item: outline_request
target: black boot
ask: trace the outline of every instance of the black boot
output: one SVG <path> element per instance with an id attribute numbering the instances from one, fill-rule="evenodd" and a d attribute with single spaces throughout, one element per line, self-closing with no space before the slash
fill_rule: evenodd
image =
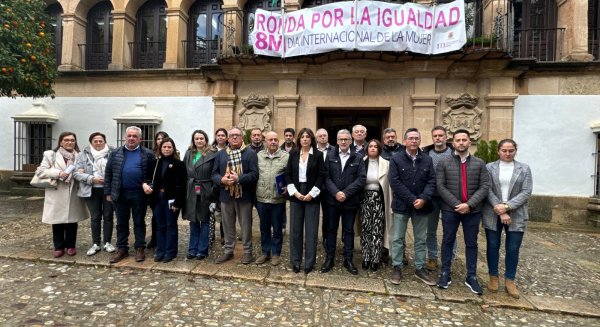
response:
<path id="1" fill-rule="evenodd" d="M 327 256 L 321 268 L 321 273 L 326 273 L 330 271 L 334 266 L 334 257 L 332 256 Z"/>

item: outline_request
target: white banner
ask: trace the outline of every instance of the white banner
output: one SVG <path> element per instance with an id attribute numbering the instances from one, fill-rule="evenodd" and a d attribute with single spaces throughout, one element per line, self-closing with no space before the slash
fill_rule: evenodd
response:
<path id="1" fill-rule="evenodd" d="M 279 57 L 289 57 L 329 52 L 337 50 L 382 51 L 407 51 L 424 54 L 437 54 L 459 50 L 466 42 L 464 0 L 458 0 L 451 3 L 429 6 L 411 3 L 397 4 L 374 1 L 347 1 L 334 3 L 287 13 L 282 17 L 281 12 L 273 12 L 256 9 L 253 30 L 250 36 L 251 43 L 255 54 Z"/>

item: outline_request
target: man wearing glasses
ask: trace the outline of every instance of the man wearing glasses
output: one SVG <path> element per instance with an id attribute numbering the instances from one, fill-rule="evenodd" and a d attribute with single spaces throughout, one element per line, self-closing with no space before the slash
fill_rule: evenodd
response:
<path id="1" fill-rule="evenodd" d="M 328 174 L 325 182 L 327 191 L 326 197 L 328 214 L 324 221 L 326 231 L 324 244 L 326 255 L 325 261 L 321 269 L 322 274 L 328 272 L 333 268 L 335 259 L 337 232 L 341 216 L 342 224 L 342 240 L 344 244 L 344 258 L 343 265 L 351 274 L 355 275 L 359 272 L 352 262 L 354 245 L 354 221 L 359 205 L 361 192 L 366 182 L 366 174 L 363 157 L 350 148 L 352 138 L 349 130 L 343 129 L 337 133 L 337 146 L 331 150 L 327 156 L 326 163 Z"/>
<path id="2" fill-rule="evenodd" d="M 220 186 L 219 202 L 221 202 L 222 220 L 225 240 L 223 253 L 216 259 L 215 263 L 220 264 L 233 259 L 233 252 L 236 240 L 235 222 L 237 217 L 240 223 L 244 254 L 241 260 L 241 264 L 251 264 L 254 260 L 252 253 L 252 205 L 255 199 L 255 190 L 258 177 L 258 164 L 257 155 L 250 147 L 246 147 L 242 139 L 243 131 L 235 126 L 228 132 L 229 144 L 223 151 L 219 151 L 215 159 L 212 176 L 213 181 Z"/>

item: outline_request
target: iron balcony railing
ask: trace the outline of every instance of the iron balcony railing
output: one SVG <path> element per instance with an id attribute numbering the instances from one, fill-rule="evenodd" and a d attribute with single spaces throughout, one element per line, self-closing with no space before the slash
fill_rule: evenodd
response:
<path id="1" fill-rule="evenodd" d="M 145 42 L 129 42 L 130 52 L 132 54 L 132 58 L 131 58 L 135 68 L 142 69 L 158 68 L 162 68 L 164 62 L 166 57 L 166 42 L 162 41 L 157 41 L 149 42 L 143 41 Z"/>
<path id="2" fill-rule="evenodd" d="M 542 28 L 538 29 L 533 29 L 515 30 L 512 51 L 513 58 L 530 58 L 542 62 L 548 62 L 560 60 L 563 55 L 563 45 L 565 28 Z"/>
<path id="3" fill-rule="evenodd" d="M 191 41 L 186 40 L 182 41 L 183 47 L 185 50 L 185 64 L 187 68 L 195 68 L 205 64 L 212 64 L 216 63 L 221 51 L 222 41 L 221 39 L 213 40 L 198 39 Z"/>
<path id="4" fill-rule="evenodd" d="M 112 43 L 88 43 L 84 44 L 78 44 L 80 50 L 82 61 L 82 65 L 88 70 L 104 70 L 108 69 L 108 65 L 112 59 Z"/>
<path id="5" fill-rule="evenodd" d="M 588 31 L 588 41 L 589 39 L 588 45 L 590 53 L 593 55 L 595 61 L 599 61 L 600 59 L 600 27 L 595 27 L 597 28 L 590 28 Z"/>

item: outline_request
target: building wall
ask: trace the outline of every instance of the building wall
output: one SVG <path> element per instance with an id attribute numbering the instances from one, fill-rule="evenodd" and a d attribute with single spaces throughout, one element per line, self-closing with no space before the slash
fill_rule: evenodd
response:
<path id="1" fill-rule="evenodd" d="M 0 98 L 0 111 L 2 115 L 0 122 L 0 137 L 6 141 L 0 146 L 0 170 L 13 170 L 14 162 L 14 151 L 13 147 L 14 131 L 14 121 L 10 117 L 14 115 L 23 113 L 31 108 L 34 101 L 44 103 L 48 112 L 58 115 L 59 120 L 53 127 L 53 147 L 59 134 L 64 131 L 71 131 L 77 134 L 80 147 L 88 145 L 88 136 L 93 132 L 100 131 L 107 135 L 107 142 L 112 145 L 116 144 L 117 138 L 117 123 L 113 118 L 127 113 L 134 109 L 136 103 L 145 103 L 148 111 L 162 117 L 162 122 L 157 128 L 168 132 L 175 141 L 178 148 L 182 154 L 190 143 L 192 130 L 201 129 L 207 132 L 212 142 L 214 113 L 212 97 L 199 97 L 195 96 L 183 97 L 140 97 L 60 97 L 34 100 L 29 98 Z"/>

